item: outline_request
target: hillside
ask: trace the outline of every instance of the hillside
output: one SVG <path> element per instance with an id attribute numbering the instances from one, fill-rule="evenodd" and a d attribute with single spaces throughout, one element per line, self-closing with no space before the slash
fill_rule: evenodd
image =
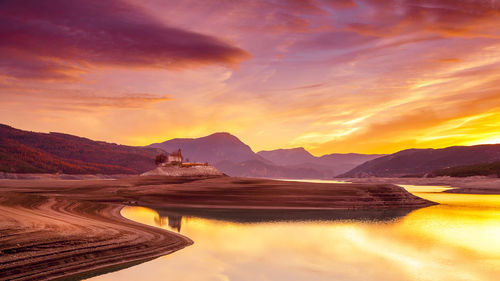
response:
<path id="1" fill-rule="evenodd" d="M 366 177 L 370 176 L 381 177 L 423 176 L 436 170 L 459 166 L 493 162 L 500 161 L 500 144 L 494 144 L 490 145 L 462 146 L 457 146 L 440 149 L 411 149 L 405 150 L 369 161 L 339 176 L 340 177 Z"/>
<path id="2" fill-rule="evenodd" d="M 495 176 L 500 178 L 500 161 L 489 163 L 484 163 L 472 165 L 459 166 L 442 169 L 431 172 L 431 176 L 435 177 L 442 176 L 458 177 L 481 176 Z"/>
<path id="3" fill-rule="evenodd" d="M 60 172 L 70 174 L 137 174 L 155 168 L 153 158 L 162 151 L 157 149 L 127 146 L 97 141 L 70 135 L 58 133 L 39 133 L 20 130 L 9 126 L 0 124 L 0 171 L 16 173 L 53 173 Z"/>

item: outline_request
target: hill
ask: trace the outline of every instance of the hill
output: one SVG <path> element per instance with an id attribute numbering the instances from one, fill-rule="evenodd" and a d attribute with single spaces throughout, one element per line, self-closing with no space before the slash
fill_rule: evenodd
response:
<path id="1" fill-rule="evenodd" d="M 411 149 L 405 150 L 369 161 L 339 176 L 340 177 L 367 177 L 371 176 L 380 177 L 388 177 L 423 176 L 437 170 L 466 165 L 470 165 L 500 161 L 500 144 L 493 144 L 491 145 L 461 146 L 457 146 L 440 149 Z"/>
<path id="2" fill-rule="evenodd" d="M 153 158 L 162 151 L 152 148 L 135 147 L 102 142 L 60 133 L 41 133 L 25 131 L 13 128 L 9 126 L 0 124 L 0 171 L 16 173 L 53 173 L 60 172 L 70 174 L 138 174 L 155 168 Z"/>

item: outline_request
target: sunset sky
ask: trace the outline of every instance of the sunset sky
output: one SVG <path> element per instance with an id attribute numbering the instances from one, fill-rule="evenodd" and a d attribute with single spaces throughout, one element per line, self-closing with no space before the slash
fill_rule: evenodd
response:
<path id="1" fill-rule="evenodd" d="M 315 155 L 350 152 L 371 153 L 391 153 L 407 148 L 440 147 L 486 143 L 500 143 L 500 1 L 494 0 L 294 0 L 283 1 L 225 0 L 212 1 L 118 0 L 104 1 L 74 0 L 36 1 L 0 1 L 0 122 L 20 129 L 46 132 L 55 131 L 129 145 L 145 145 L 178 137 L 199 137 L 222 131 L 230 132 L 252 147 L 254 151 L 303 146 Z"/>

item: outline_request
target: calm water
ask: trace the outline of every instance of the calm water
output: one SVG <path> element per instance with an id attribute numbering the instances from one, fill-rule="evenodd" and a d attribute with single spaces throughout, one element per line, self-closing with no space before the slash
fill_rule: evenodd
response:
<path id="1" fill-rule="evenodd" d="M 175 253 L 130 268 L 88 279 L 93 281 L 166 280 L 316 280 L 499 280 L 500 272 L 500 195 L 468 195 L 439 193 L 448 188 L 428 186 L 424 187 L 404 186 L 410 191 L 422 197 L 442 204 L 413 211 L 401 217 L 386 221 L 360 220 L 348 220 L 241 223 L 194 217 L 182 217 L 178 216 L 162 217 L 156 211 L 141 207 L 127 207 L 122 210 L 122 215 L 133 220 L 178 232 L 191 238 L 195 244 Z"/>

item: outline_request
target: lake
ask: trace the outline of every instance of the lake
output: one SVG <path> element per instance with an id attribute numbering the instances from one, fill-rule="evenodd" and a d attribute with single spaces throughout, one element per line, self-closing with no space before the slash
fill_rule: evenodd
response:
<path id="1" fill-rule="evenodd" d="M 218 280 L 222 281 L 259 280 L 451 280 L 497 280 L 500 273 L 500 195 L 474 195 L 442 193 L 447 187 L 404 185 L 406 189 L 419 196 L 442 204 L 379 219 L 346 219 L 333 216 L 329 219 L 322 215 L 320 220 L 305 220 L 277 221 L 218 219 L 216 215 L 212 217 L 186 216 L 140 207 L 124 207 L 121 215 L 132 220 L 178 232 L 192 239 L 195 244 L 171 254 L 129 268 L 88 279 L 93 281 L 162 280 Z"/>

